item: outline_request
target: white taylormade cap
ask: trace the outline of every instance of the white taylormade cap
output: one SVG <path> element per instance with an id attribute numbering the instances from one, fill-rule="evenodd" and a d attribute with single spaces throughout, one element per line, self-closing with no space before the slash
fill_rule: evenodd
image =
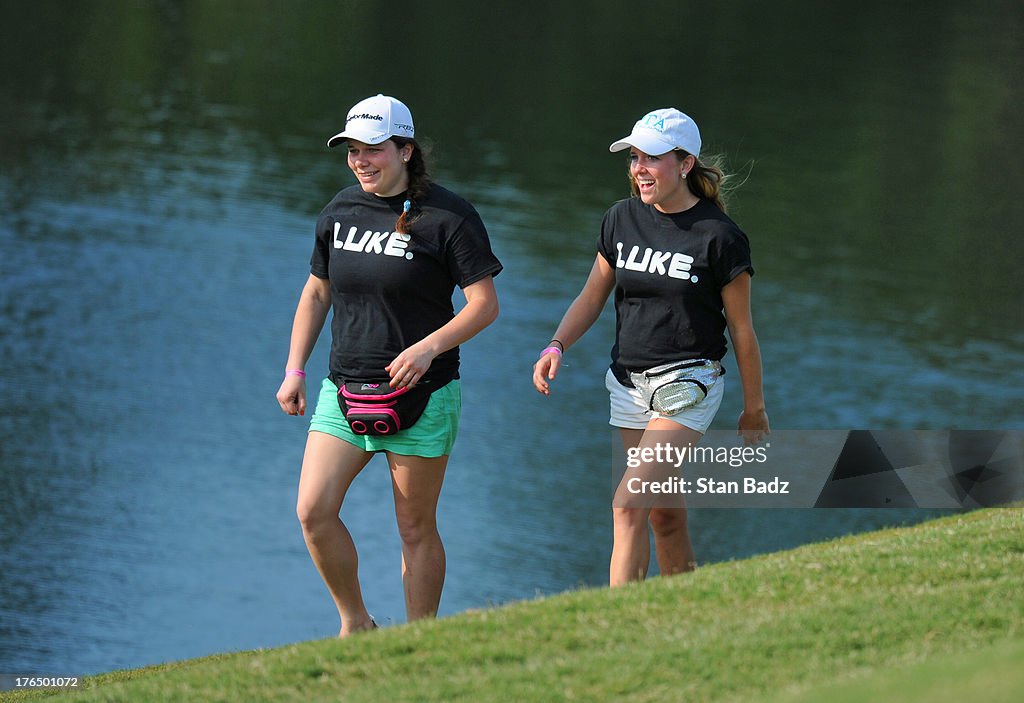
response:
<path id="1" fill-rule="evenodd" d="M 690 117 L 674 108 L 665 108 L 652 111 L 636 122 L 630 135 L 610 144 L 609 151 L 615 152 L 634 147 L 650 155 L 661 155 L 679 147 L 694 156 L 699 156 L 701 140 L 698 128 Z"/>
<path id="2" fill-rule="evenodd" d="M 327 141 L 327 147 L 333 147 L 345 140 L 352 139 L 369 144 L 378 144 L 393 136 L 408 138 L 414 138 L 414 127 L 411 113 L 407 106 L 393 97 L 380 94 L 361 101 L 351 108 L 347 116 L 344 130 Z"/>

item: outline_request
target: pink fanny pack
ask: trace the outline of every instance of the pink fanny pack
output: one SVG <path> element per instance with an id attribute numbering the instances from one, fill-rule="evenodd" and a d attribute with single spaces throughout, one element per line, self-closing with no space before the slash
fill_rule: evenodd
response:
<path id="1" fill-rule="evenodd" d="M 358 435 L 391 435 L 413 426 L 423 413 L 428 403 L 433 387 L 429 382 L 421 382 L 412 388 L 392 388 L 387 381 L 373 382 L 345 382 L 339 385 L 338 398 L 340 407 L 353 432 Z"/>

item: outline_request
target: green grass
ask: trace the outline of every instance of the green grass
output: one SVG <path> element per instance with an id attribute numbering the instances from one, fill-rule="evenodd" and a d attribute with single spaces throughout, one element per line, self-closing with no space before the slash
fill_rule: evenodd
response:
<path id="1" fill-rule="evenodd" d="M 593 589 L 369 633 L 346 641 L 322 640 L 276 649 L 219 656 L 89 678 L 84 692 L 13 695 L 13 701 L 44 697 L 80 701 L 542 701 L 627 699 L 631 701 L 853 701 L 960 700 L 968 694 L 1001 701 L 1024 685 L 1021 663 L 1024 652 L 1024 511 L 1015 508 L 979 511 L 906 528 L 869 533 L 756 558 L 708 566 L 686 576 L 658 579 L 616 590 Z"/>
<path id="2" fill-rule="evenodd" d="M 987 703 L 1019 703 L 1024 693 L 1024 638 L 1000 641 L 995 645 L 967 648 L 955 655 L 941 655 L 907 668 L 898 667 L 844 675 L 840 681 L 800 691 L 785 691 L 771 699 L 771 703 L 817 703 L 825 699 L 830 703 L 862 703 L 866 701 L 898 701 L 902 703 L 961 703 L 973 699 Z"/>

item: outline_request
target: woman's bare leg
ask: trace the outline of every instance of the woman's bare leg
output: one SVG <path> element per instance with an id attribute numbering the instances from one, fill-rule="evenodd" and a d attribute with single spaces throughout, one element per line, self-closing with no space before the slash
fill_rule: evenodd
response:
<path id="1" fill-rule="evenodd" d="M 308 550 L 336 605 L 341 621 L 340 638 L 374 626 L 364 604 L 358 580 L 358 556 L 350 534 L 340 518 L 339 513 L 345 496 L 352 481 L 374 455 L 329 434 L 313 431 L 308 434 L 298 492 L 297 513 Z"/>
<path id="2" fill-rule="evenodd" d="M 446 566 L 445 551 L 436 525 L 436 510 L 448 460 L 448 455 L 434 458 L 400 455 L 388 452 L 388 460 L 390 464 L 397 522 L 402 545 L 402 572 L 408 621 L 436 616 L 444 583 Z"/>
<path id="3" fill-rule="evenodd" d="M 609 575 L 610 586 L 615 587 L 645 578 L 649 567 L 650 551 L 648 528 L 648 520 L 649 508 L 640 505 L 631 506 L 618 498 L 613 506 L 613 544 Z M 643 430 L 619 428 L 626 452 L 639 445 L 643 437 Z"/>
<path id="4" fill-rule="evenodd" d="M 678 507 L 672 507 L 665 501 L 654 501 L 649 497 L 645 500 L 622 500 L 622 486 L 613 510 L 614 540 L 610 571 L 610 585 L 614 587 L 645 578 L 649 566 L 650 552 L 648 522 L 654 534 L 656 555 L 660 573 L 666 575 L 692 570 L 695 566 L 695 558 L 687 527 L 687 513 L 682 496 L 677 496 Z M 631 447 L 669 444 L 678 448 L 697 444 L 702 436 L 699 432 L 665 419 L 652 419 L 645 430 L 620 429 L 627 452 Z M 667 478 L 658 471 L 656 478 Z"/>

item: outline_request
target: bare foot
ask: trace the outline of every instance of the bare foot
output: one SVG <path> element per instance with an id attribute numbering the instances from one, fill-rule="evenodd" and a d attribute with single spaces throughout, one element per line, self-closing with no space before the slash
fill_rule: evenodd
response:
<path id="1" fill-rule="evenodd" d="M 371 616 L 366 621 L 357 623 L 344 623 L 337 637 L 344 638 L 357 633 L 379 628 Z"/>

